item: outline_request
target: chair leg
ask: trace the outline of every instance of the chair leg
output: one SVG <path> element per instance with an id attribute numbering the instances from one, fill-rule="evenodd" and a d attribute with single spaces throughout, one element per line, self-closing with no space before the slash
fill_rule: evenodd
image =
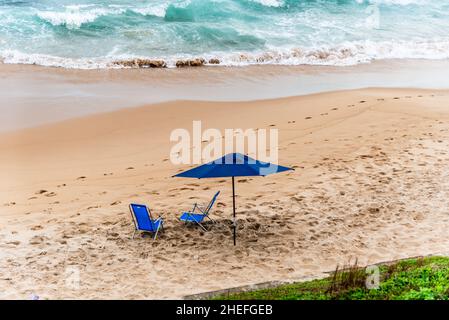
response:
<path id="1" fill-rule="evenodd" d="M 203 230 L 207 232 L 208 231 L 201 223 L 197 222 L 197 223 Z"/>
<path id="2" fill-rule="evenodd" d="M 216 221 L 208 216 L 207 217 L 211 222 L 215 224 L 216 222 Z"/>
<path id="3" fill-rule="evenodd" d="M 134 238 L 137 230 L 134 230 L 132 237 L 132 241 Z"/>

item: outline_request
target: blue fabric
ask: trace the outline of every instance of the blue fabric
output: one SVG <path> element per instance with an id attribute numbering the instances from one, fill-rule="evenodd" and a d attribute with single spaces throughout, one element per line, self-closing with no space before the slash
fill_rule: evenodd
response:
<path id="1" fill-rule="evenodd" d="M 264 176 L 289 170 L 294 170 L 290 168 L 256 160 L 240 153 L 233 153 L 223 156 L 223 157 L 209 163 L 205 164 L 175 175 L 175 177 L 206 178 L 250 176 Z"/>
<path id="2" fill-rule="evenodd" d="M 158 219 L 154 221 L 150 219 L 149 213 L 146 206 L 144 205 L 135 204 L 131 204 L 130 206 L 133 214 L 134 215 L 137 226 L 136 226 L 138 230 L 153 232 L 155 232 L 158 230 L 159 226 L 162 222 L 162 219 Z"/>
<path id="3" fill-rule="evenodd" d="M 205 214 L 196 214 L 185 212 L 184 212 L 180 218 L 181 221 L 192 222 L 198 222 L 198 223 L 202 222 L 207 215 Z"/>

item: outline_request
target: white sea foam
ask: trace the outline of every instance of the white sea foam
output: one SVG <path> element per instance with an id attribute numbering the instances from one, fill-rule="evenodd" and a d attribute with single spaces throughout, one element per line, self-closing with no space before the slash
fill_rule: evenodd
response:
<path id="1" fill-rule="evenodd" d="M 102 69 L 111 67 L 106 59 L 98 58 L 92 59 L 84 58 L 80 59 L 66 58 L 49 55 L 41 54 L 28 54 L 15 50 L 4 50 L 0 52 L 0 60 L 3 60 L 3 63 L 10 64 L 29 64 L 45 66 L 52 67 L 60 67 L 72 69 Z"/>
<path id="2" fill-rule="evenodd" d="M 138 13 L 142 15 L 155 16 L 160 17 L 164 17 L 166 13 L 166 11 L 168 7 L 168 3 L 166 4 L 154 5 L 146 7 L 137 8 L 133 8 L 132 11 Z"/>
<path id="3" fill-rule="evenodd" d="M 212 58 L 218 58 L 222 66 L 241 66 L 259 64 L 302 65 L 320 65 L 347 66 L 370 62 L 374 60 L 393 59 L 449 59 L 449 41 L 435 42 L 380 42 L 365 41 L 361 42 L 348 42 L 339 46 L 314 48 L 286 48 L 282 49 L 276 48 L 264 52 L 252 53 L 245 52 L 235 53 L 214 52 L 196 56 L 190 55 L 182 55 L 162 57 L 149 57 L 130 55 L 116 55 L 112 53 L 104 57 L 74 59 L 41 54 L 28 54 L 15 50 L 6 50 L 0 51 L 0 58 L 4 63 L 17 64 L 35 64 L 45 66 L 84 69 L 120 68 L 124 66 L 113 62 L 133 60 L 137 58 L 146 59 L 164 60 L 168 67 L 175 67 L 178 60 L 202 57 L 207 61 Z"/>
<path id="4" fill-rule="evenodd" d="M 55 11 L 38 11 L 36 14 L 39 18 L 48 22 L 55 26 L 61 26 L 63 25 L 70 29 L 80 28 L 84 24 L 94 22 L 98 18 L 102 16 L 113 14 L 120 14 L 126 10 L 122 8 L 113 8 L 109 9 L 101 8 L 95 8 L 87 10 L 83 10 L 86 8 L 90 8 L 92 5 L 73 5 L 71 6 L 66 6 L 64 11 L 59 12 Z"/>
<path id="5" fill-rule="evenodd" d="M 284 5 L 284 1 L 282 0 L 252 0 L 252 1 L 260 4 L 264 6 L 271 7 L 280 7 Z"/>
<path id="6" fill-rule="evenodd" d="M 432 2 L 432 0 L 356 0 L 356 2 L 361 3 L 378 4 L 397 5 L 408 5 L 412 4 L 423 5 L 428 4 Z"/>

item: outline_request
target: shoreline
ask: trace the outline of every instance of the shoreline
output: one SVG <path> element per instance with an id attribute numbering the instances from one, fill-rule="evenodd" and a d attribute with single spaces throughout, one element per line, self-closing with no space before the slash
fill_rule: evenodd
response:
<path id="1" fill-rule="evenodd" d="M 376 87 L 397 87 L 440 89 L 449 88 L 449 80 L 446 75 L 449 71 L 449 60 L 387 60 L 345 67 L 319 66 L 289 66 L 267 65 L 236 67 L 211 66 L 170 69 L 115 69 L 83 70 L 25 65 L 0 64 L 0 74 L 4 75 L 0 81 L 3 93 L 0 97 L 0 133 L 57 122 L 66 119 L 138 106 L 179 100 L 222 101 L 247 101 L 272 99 L 305 95 L 317 93 Z"/>

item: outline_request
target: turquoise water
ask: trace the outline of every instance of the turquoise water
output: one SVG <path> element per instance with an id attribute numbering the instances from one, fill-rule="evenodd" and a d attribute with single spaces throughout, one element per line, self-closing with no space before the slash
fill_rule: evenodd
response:
<path id="1" fill-rule="evenodd" d="M 369 62 L 373 60 L 397 58 L 449 59 L 449 0 L 436 1 L 418 0 L 314 0 L 120 0 L 0 0 L 0 58 L 5 63 L 26 63 L 73 68 L 98 68 L 117 67 L 113 61 L 139 58 L 162 59 L 171 67 L 180 59 L 201 57 L 207 59 L 218 58 L 223 65 L 270 64 L 293 64 L 350 65 Z"/>

